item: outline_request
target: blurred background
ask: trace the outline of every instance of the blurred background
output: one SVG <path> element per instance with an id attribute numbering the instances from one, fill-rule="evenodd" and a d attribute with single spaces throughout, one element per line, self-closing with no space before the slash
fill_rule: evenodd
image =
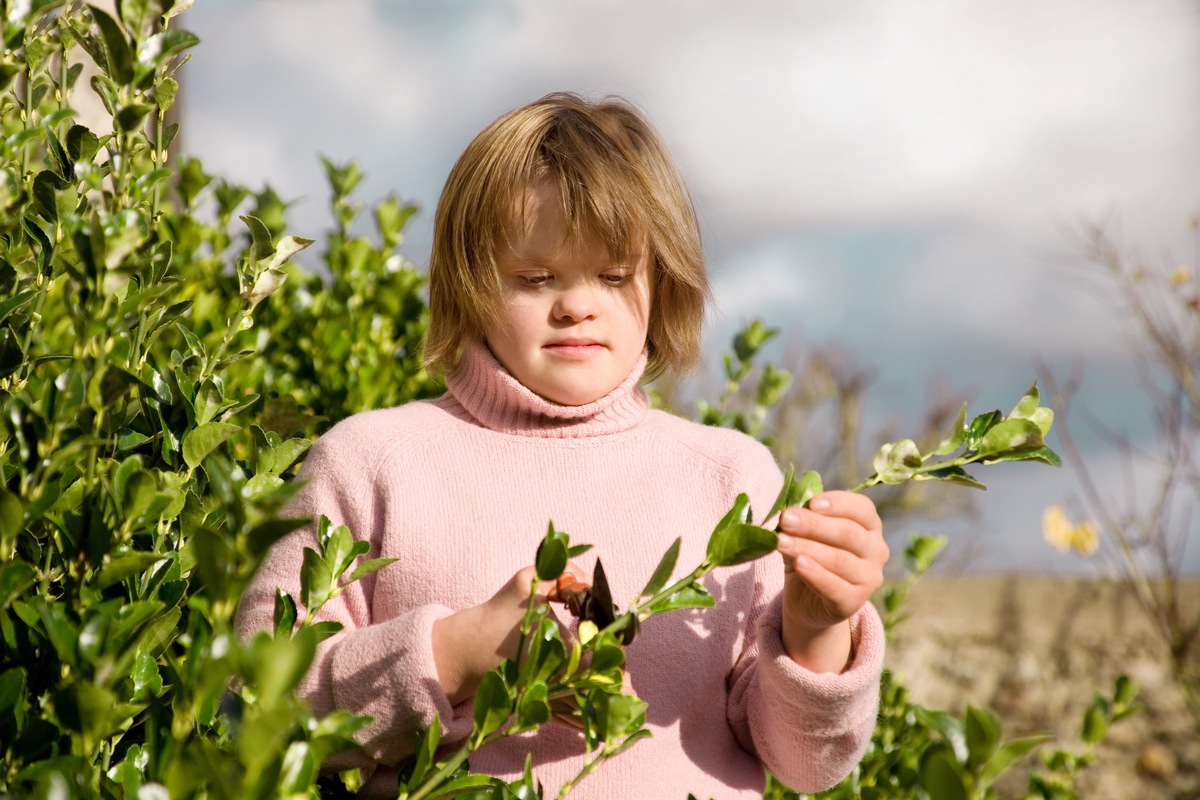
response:
<path id="1" fill-rule="evenodd" d="M 421 207 L 409 228 L 405 254 L 420 266 L 427 262 L 434 206 L 449 168 L 473 135 L 502 112 L 552 91 L 623 95 L 647 112 L 677 157 L 700 213 L 717 303 L 707 334 L 710 368 L 693 379 L 693 393 L 720 389 L 719 356 L 738 327 L 757 316 L 782 331 L 767 352 L 785 366 L 819 349 L 848 373 L 868 377 L 863 430 L 913 436 L 931 404 L 969 399 L 971 412 L 1010 408 L 1035 378 L 1081 376 L 1072 414 L 1082 455 L 1102 490 L 1135 507 L 1154 491 L 1154 464 L 1132 460 L 1098 432 L 1104 427 L 1128 439 L 1132 448 L 1156 449 L 1158 429 L 1141 380 L 1150 356 L 1116 284 L 1088 258 L 1090 229 L 1102 229 L 1130 267 L 1168 276 L 1194 297 L 1200 164 L 1200 5 L 1176 0 L 1134 4 L 1117 0 L 841 3 L 681 0 L 554 3 L 451 0 L 435 3 L 400 0 L 204 0 L 187 13 L 184 24 L 204 41 L 182 73 L 183 151 L 201 157 L 207 169 L 249 185 L 268 184 L 290 201 L 291 233 L 313 237 L 330 226 L 326 180 L 319 158 L 357 162 L 369 176 L 355 194 L 366 203 L 392 193 Z M 1074 469 L 1000 464 L 977 475 L 991 487 L 977 497 L 979 514 L 931 522 L 927 529 L 952 535 L 943 570 L 1086 575 L 1106 573 L 1105 549 L 1092 558 L 1058 553 L 1043 540 L 1042 511 L 1059 503 L 1076 519 L 1088 514 Z M 1178 557 L 1186 573 L 1200 573 L 1200 545 L 1186 546 L 1197 521 L 1176 517 L 1184 527 Z"/>

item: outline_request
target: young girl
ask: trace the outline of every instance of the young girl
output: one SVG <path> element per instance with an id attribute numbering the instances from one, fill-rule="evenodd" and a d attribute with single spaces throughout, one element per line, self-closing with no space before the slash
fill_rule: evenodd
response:
<path id="1" fill-rule="evenodd" d="M 473 693 L 482 675 L 516 653 L 519 625 L 533 578 L 532 559 L 548 521 L 594 547 L 571 567 L 586 576 L 601 555 L 617 605 L 630 603 L 675 537 L 682 536 L 681 568 L 700 563 L 712 528 L 743 490 L 761 519 L 782 486 L 782 476 L 765 447 L 742 433 L 699 425 L 651 408 L 639 380 L 694 364 L 708 288 L 694 211 L 663 146 L 642 116 L 619 99 L 590 103 L 572 95 L 553 95 L 504 115 L 479 134 L 455 164 L 439 202 L 430 270 L 430 320 L 425 355 L 429 367 L 445 372 L 448 392 L 440 399 L 362 413 L 340 423 L 315 443 L 301 473 L 307 484 L 288 514 L 315 518 L 323 514 L 371 542 L 370 556 L 400 560 L 350 588 L 321 612 L 345 628 L 322 645 L 302 692 L 318 715 L 340 708 L 372 717 L 352 765 L 365 768 L 364 798 L 394 797 L 397 771 L 413 754 L 414 734 L 439 716 L 447 741 L 461 740 L 471 730 Z M 838 782 L 862 756 L 875 720 L 884 643 L 881 623 L 867 599 L 880 584 L 887 551 L 875 506 L 862 495 L 831 491 L 782 514 L 779 557 L 714 571 L 704 581 L 718 602 L 714 609 L 674 612 L 649 620 L 627 651 L 632 689 L 646 702 L 652 735 L 584 780 L 572 796 L 602 798 L 761 798 L 764 765 L 797 791 L 815 791 Z M 551 792 L 578 772 L 584 754 L 582 735 L 567 725 L 548 724 L 534 733 L 498 741 L 471 756 L 471 769 L 513 780 L 532 752 L 534 773 Z M 303 549 L 316 538 L 311 524 L 278 543 L 242 601 L 238 624 L 243 633 L 270 627 L 276 586 L 298 598 Z"/>

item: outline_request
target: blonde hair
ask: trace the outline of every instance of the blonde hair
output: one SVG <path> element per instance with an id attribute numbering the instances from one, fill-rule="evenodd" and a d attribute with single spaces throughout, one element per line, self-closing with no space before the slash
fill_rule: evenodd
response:
<path id="1" fill-rule="evenodd" d="M 695 212 L 683 183 L 655 130 L 638 110 L 618 97 L 591 102 L 571 93 L 556 93 L 502 115 L 475 137 L 452 168 L 437 207 L 429 275 L 430 318 L 423 358 L 430 369 L 438 374 L 454 367 L 465 338 L 480 337 L 497 320 L 501 291 L 497 262 L 530 188 L 545 181 L 557 191 L 567 220 L 569 237 L 592 233 L 604 241 L 613 261 L 625 261 L 636 248 L 648 243 L 652 266 L 647 378 L 668 370 L 685 371 L 699 359 L 701 329 L 709 288 Z"/>

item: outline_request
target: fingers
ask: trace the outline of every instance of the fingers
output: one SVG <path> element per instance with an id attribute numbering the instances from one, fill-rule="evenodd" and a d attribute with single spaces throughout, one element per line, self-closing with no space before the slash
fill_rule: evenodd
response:
<path id="1" fill-rule="evenodd" d="M 780 516 L 779 531 L 788 536 L 781 538 L 781 550 L 788 537 L 802 537 L 852 552 L 861 557 L 869 557 L 876 552 L 882 540 L 882 523 L 873 502 L 865 496 L 849 492 L 840 491 L 824 493 L 813 498 L 808 508 L 795 507 L 787 509 Z"/>

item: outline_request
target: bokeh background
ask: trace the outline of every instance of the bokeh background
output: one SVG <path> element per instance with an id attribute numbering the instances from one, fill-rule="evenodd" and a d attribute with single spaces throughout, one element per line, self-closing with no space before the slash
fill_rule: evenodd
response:
<path id="1" fill-rule="evenodd" d="M 1151 266 L 1196 265 L 1196 237 L 1188 224 L 1200 205 L 1200 7 L 1184 0 L 1054 0 L 788 2 L 685 0 L 548 3 L 531 0 L 203 0 L 186 15 L 186 26 L 205 42 L 183 72 L 184 151 L 199 156 L 212 172 L 272 186 L 291 206 L 292 233 L 313 236 L 330 224 L 321 154 L 337 162 L 356 160 L 368 175 L 356 196 L 368 202 L 393 193 L 422 207 L 409 230 L 405 253 L 420 266 L 427 262 L 434 205 L 451 164 L 475 133 L 502 112 L 552 91 L 623 95 L 646 111 L 677 156 L 701 217 L 718 307 L 706 335 L 713 366 L 735 328 L 756 316 L 783 330 L 772 355 L 788 347 L 837 346 L 849 362 L 871 369 L 869 424 L 913 427 L 936 390 L 965 392 L 973 412 L 1009 407 L 1039 373 L 1085 375 L 1077 403 L 1103 424 L 1152 448 L 1153 427 L 1139 387 L 1133 325 L 1112 290 L 1084 260 L 1084 230 L 1099 224 Z M 965 572 L 1102 573 L 1103 561 L 1056 553 L 1042 540 L 1041 511 L 1052 503 L 1076 503 L 1077 481 L 1069 469 L 1003 464 L 980 476 L 989 484 L 978 519 L 938 523 L 954 539 L 946 564 Z M 1116 494 L 1143 487 L 1151 473 L 1124 470 L 1119 455 L 1098 436 L 1083 437 L 1094 474 Z M 1200 544 L 1183 553 L 1187 572 L 1200 573 Z"/>

